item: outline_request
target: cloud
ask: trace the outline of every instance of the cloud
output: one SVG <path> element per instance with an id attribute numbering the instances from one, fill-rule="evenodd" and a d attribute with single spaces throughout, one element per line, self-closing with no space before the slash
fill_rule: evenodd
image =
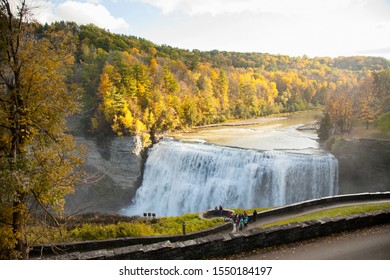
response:
<path id="1" fill-rule="evenodd" d="M 133 33 L 159 44 L 166 44 L 181 48 L 209 50 L 213 49 L 243 51 L 255 51 L 293 55 L 326 56 L 351 55 L 367 50 L 382 49 L 390 45 L 390 17 L 390 0 L 237 0 L 98 0 L 29 0 L 33 1 L 49 1 L 46 7 L 37 18 L 42 22 L 51 22 L 61 20 L 70 20 L 82 24 L 92 23 L 116 33 L 128 34 Z M 131 30 L 126 21 L 133 22 Z"/>
<path id="2" fill-rule="evenodd" d="M 352 5 L 361 5 L 366 2 L 363 0 L 326 0 L 297 0 L 293 1 L 289 0 L 239 0 L 199 0 L 195 1 L 191 0 L 166 0 L 162 1 L 158 0 L 138 0 L 140 1 L 156 7 L 162 10 L 164 14 L 176 12 L 184 13 L 190 15 L 197 15 L 210 14 L 214 16 L 225 14 L 237 14 L 245 12 L 281 14 L 288 15 L 295 14 L 295 15 L 330 11 L 342 8 L 343 9 L 350 7 Z"/>
<path id="3" fill-rule="evenodd" d="M 79 2 L 70 0 L 59 4 L 55 4 L 49 1 L 37 14 L 38 21 L 50 23 L 56 21 L 73 21 L 79 24 L 94 24 L 102 28 L 108 29 L 113 32 L 124 33 L 128 33 L 130 28 L 129 24 L 121 17 L 114 17 L 107 8 L 97 1 Z"/>
<path id="4" fill-rule="evenodd" d="M 134 0 L 158 8 L 161 12 L 163 18 L 175 18 L 180 19 L 180 24 L 173 24 L 164 27 L 170 32 L 162 32 L 160 27 L 158 31 L 150 30 L 149 37 L 152 33 L 158 41 L 186 48 L 213 49 L 224 49 L 244 51 L 256 51 L 297 55 L 307 54 L 311 56 L 332 56 L 357 54 L 361 50 L 383 48 L 390 45 L 390 39 L 388 35 L 390 30 L 389 20 L 390 4 L 389 0 L 254 0 Z"/>
<path id="5" fill-rule="evenodd" d="M 360 54 L 365 55 L 380 56 L 384 57 L 388 59 L 390 59 L 390 45 L 389 47 L 381 48 L 372 49 L 364 50 L 359 51 Z"/>

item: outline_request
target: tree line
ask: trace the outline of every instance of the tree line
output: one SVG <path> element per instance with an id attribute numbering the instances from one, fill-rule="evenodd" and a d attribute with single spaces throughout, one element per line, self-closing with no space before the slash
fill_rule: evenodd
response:
<path id="1" fill-rule="evenodd" d="M 258 53 L 240 53 L 219 51 L 215 50 L 207 52 L 185 50 L 163 45 L 156 45 L 144 39 L 111 33 L 92 25 L 77 25 L 73 23 L 60 22 L 52 25 L 41 26 L 41 30 L 68 30 L 74 40 L 74 52 L 76 59 L 74 70 L 78 84 L 83 88 L 84 130 L 93 134 L 142 135 L 145 144 L 155 141 L 159 134 L 169 131 L 220 122 L 232 119 L 252 118 L 273 114 L 306 110 L 326 105 L 329 110 L 332 99 L 334 104 L 344 101 L 334 99 L 348 96 L 347 91 L 357 91 L 356 85 L 365 79 L 369 79 L 390 67 L 390 62 L 384 58 L 366 57 L 314 58 L 302 57 L 276 56 Z M 332 112 L 332 121 L 339 122 L 334 116 Z"/>
<path id="2" fill-rule="evenodd" d="M 320 122 L 319 135 L 320 140 L 325 141 L 333 135 L 342 135 L 352 130 L 353 122 L 358 119 L 363 120 L 368 130 L 370 125 L 375 125 L 384 133 L 389 133 L 390 129 L 390 71 L 389 69 L 378 72 L 373 72 L 369 73 L 364 77 L 359 80 L 346 81 L 337 87 L 330 90 L 324 103 L 324 115 Z"/>

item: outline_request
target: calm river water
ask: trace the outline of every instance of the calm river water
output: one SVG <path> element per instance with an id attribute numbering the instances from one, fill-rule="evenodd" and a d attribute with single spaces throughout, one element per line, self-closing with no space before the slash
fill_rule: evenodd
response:
<path id="1" fill-rule="evenodd" d="M 304 112 L 290 115 L 286 117 L 268 117 L 230 123 L 215 127 L 208 127 L 200 128 L 195 131 L 187 133 L 182 133 L 173 135 L 175 138 L 187 141 L 200 142 L 207 142 L 227 146 L 253 149 L 264 150 L 287 150 L 292 152 L 307 153 L 312 154 L 322 152 L 317 141 L 318 138 L 315 130 L 298 130 L 298 128 L 304 125 L 316 123 L 321 113 L 317 112 Z"/>

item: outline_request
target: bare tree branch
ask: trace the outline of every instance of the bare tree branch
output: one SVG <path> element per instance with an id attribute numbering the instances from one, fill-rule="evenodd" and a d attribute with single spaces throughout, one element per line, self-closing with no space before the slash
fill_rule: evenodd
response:
<path id="1" fill-rule="evenodd" d="M 51 213 L 50 212 L 47 208 L 41 201 L 39 198 L 39 197 L 35 192 L 34 190 L 31 190 L 31 192 L 38 203 L 45 212 L 46 213 L 52 218 L 56 225 L 60 230 L 60 233 L 62 237 L 62 232 L 60 228 L 60 225 L 58 221 L 55 216 Z"/>

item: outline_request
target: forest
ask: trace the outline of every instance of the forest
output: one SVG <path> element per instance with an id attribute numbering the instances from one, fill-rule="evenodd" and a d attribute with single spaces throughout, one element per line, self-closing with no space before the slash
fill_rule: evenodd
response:
<path id="1" fill-rule="evenodd" d="M 325 107 L 329 120 L 325 120 L 322 137 L 327 137 L 331 130 L 343 133 L 351 128 L 351 121 L 354 116 L 367 120 L 367 126 L 389 109 L 389 101 L 390 61 L 379 57 L 344 57 L 332 58 L 322 57 L 310 58 L 306 56 L 294 57 L 256 53 L 239 53 L 214 50 L 206 52 L 202 51 L 180 49 L 165 45 L 160 46 L 144 39 L 131 36 L 114 34 L 93 25 L 79 25 L 67 22 L 61 22 L 50 25 L 39 26 L 39 33 L 43 38 L 46 34 L 61 33 L 75 58 L 73 73 L 74 82 L 82 89 L 82 130 L 89 134 L 141 135 L 146 146 L 157 139 L 164 132 L 196 126 L 222 122 L 233 119 L 245 119 L 280 113 L 292 112 Z"/>
<path id="2" fill-rule="evenodd" d="M 77 144 L 71 134 L 75 132 L 97 137 L 124 136 L 141 136 L 145 147 L 156 141 L 166 132 L 237 119 L 242 119 L 321 108 L 324 112 L 319 132 L 320 140 L 326 140 L 330 135 L 350 131 L 354 117 L 364 120 L 368 127 L 374 124 L 384 131 L 389 131 L 390 85 L 390 61 L 379 57 L 293 57 L 260 53 L 239 53 L 214 50 L 208 51 L 186 50 L 164 45 L 157 45 L 145 39 L 127 35 L 114 34 L 93 25 L 80 25 L 70 22 L 60 22 L 42 25 L 31 19 L 31 8 L 22 0 L 14 13 L 9 0 L 0 0 L 0 235 L 0 258 L 28 258 L 29 242 L 27 236 L 30 224 L 46 224 L 48 219 L 59 227 L 56 215 L 63 209 L 65 197 L 85 178 L 82 167 L 84 151 Z M 77 118 L 78 128 L 69 128 L 68 120 Z"/>

